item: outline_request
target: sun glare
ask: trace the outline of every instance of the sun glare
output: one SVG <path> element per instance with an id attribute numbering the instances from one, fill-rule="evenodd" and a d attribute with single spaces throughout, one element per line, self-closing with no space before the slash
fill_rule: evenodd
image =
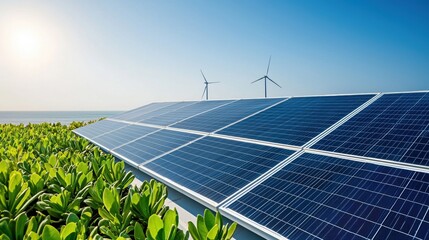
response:
<path id="1" fill-rule="evenodd" d="M 37 57 L 40 56 L 41 45 L 41 41 L 40 37 L 34 30 L 28 29 L 18 29 L 13 33 L 12 34 L 12 46 L 13 50 L 17 55 L 19 58 L 28 59 L 32 59 Z"/>

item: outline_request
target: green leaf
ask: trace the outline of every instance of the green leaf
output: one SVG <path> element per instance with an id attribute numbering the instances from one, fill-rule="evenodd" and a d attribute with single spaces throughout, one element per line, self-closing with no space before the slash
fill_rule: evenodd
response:
<path id="1" fill-rule="evenodd" d="M 44 228 L 42 235 L 42 240 L 61 240 L 60 234 L 57 229 L 50 225 L 46 225 Z"/>
<path id="2" fill-rule="evenodd" d="M 201 238 L 199 233 L 196 227 L 193 222 L 188 222 L 188 228 L 189 232 L 194 240 L 202 240 L 202 238 Z"/>
<path id="3" fill-rule="evenodd" d="M 178 216 L 176 210 L 168 210 L 165 214 L 163 219 L 164 223 L 164 230 L 165 236 L 168 240 L 170 231 L 173 226 L 177 226 L 178 222 Z"/>
<path id="4" fill-rule="evenodd" d="M 76 228 L 77 230 L 77 224 L 74 222 L 70 222 L 62 229 L 61 234 L 61 239 L 64 240 L 75 240 L 77 237 L 77 233 Z"/>
<path id="5" fill-rule="evenodd" d="M 19 214 L 15 219 L 15 238 L 18 239 L 23 239 L 25 232 L 25 225 L 28 220 L 26 213 L 22 212 L 24 213 Z"/>
<path id="6" fill-rule="evenodd" d="M 204 212 L 204 218 L 205 224 L 207 228 L 208 229 L 212 229 L 212 228 L 215 224 L 215 217 L 213 213 L 208 209 L 207 208 Z"/>
<path id="7" fill-rule="evenodd" d="M 119 205 L 118 196 L 116 190 L 114 189 L 111 190 L 106 188 L 103 192 L 103 201 L 104 205 L 109 212 L 113 214 L 119 214 Z"/>
<path id="8" fill-rule="evenodd" d="M 32 232 L 37 232 L 38 224 L 38 223 L 35 216 L 31 217 L 29 221 L 27 226 L 26 235 Z"/>
<path id="9" fill-rule="evenodd" d="M 150 235 L 153 239 L 157 239 L 157 237 L 160 231 L 163 229 L 164 225 L 162 220 L 159 216 L 154 214 L 149 217 L 148 226 L 148 234 L 146 235 Z"/>
<path id="10" fill-rule="evenodd" d="M 5 220 L 0 222 L 0 232 L 4 234 L 1 234 L 9 238 L 12 238 L 13 236 L 11 229 L 10 229 L 8 224 L 8 220 Z"/>
<path id="11" fill-rule="evenodd" d="M 9 199 L 11 200 L 15 200 L 17 196 L 21 189 L 22 180 L 22 176 L 20 172 L 14 171 L 11 172 L 9 179 Z"/>
<path id="12" fill-rule="evenodd" d="M 219 226 L 223 226 L 222 216 L 221 216 L 220 212 L 217 212 L 215 218 L 215 223 Z"/>
<path id="13" fill-rule="evenodd" d="M 237 225 L 237 224 L 235 221 L 234 224 L 233 222 L 228 230 L 227 237 L 226 235 L 226 240 L 227 240 L 231 239 L 236 229 Z"/>
<path id="14" fill-rule="evenodd" d="M 146 238 L 146 237 L 143 230 L 142 225 L 137 222 L 136 221 L 134 228 L 134 239 L 139 240 L 145 240 Z"/>
<path id="15" fill-rule="evenodd" d="M 28 232 L 30 233 L 26 234 L 26 238 L 24 239 L 29 240 L 39 240 L 40 238 L 40 237 L 37 233 L 33 232 Z"/>
<path id="16" fill-rule="evenodd" d="M 197 228 L 199 233 L 201 237 L 201 238 L 205 239 L 208 233 L 208 230 L 205 224 L 205 222 L 202 216 L 200 215 L 198 215 L 197 218 Z"/>
<path id="17" fill-rule="evenodd" d="M 216 223 L 215 225 L 207 234 L 207 239 L 211 240 L 215 240 L 218 234 L 219 228 L 219 227 Z"/>
<path id="18" fill-rule="evenodd" d="M 68 213 L 68 216 L 66 220 L 66 224 L 73 222 L 76 223 L 79 221 L 79 217 L 75 214 L 74 213 L 70 213 L 69 215 Z"/>

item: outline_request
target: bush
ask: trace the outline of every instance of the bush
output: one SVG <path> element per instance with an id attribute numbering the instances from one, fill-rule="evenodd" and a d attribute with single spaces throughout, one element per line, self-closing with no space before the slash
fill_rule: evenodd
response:
<path id="1" fill-rule="evenodd" d="M 166 186 L 153 180 L 144 183 L 139 187 L 130 185 L 134 179 L 133 173 L 125 171 L 123 162 L 116 162 L 113 156 L 104 153 L 86 140 L 73 134 L 70 130 L 83 126 L 83 122 L 74 122 L 68 126 L 44 123 L 40 124 L 18 125 L 4 124 L 0 126 L 0 239 L 65 239 L 69 240 L 78 239 L 161 239 L 180 240 L 189 238 L 189 232 L 178 228 L 178 215 L 176 209 L 170 209 L 164 204 L 168 194 Z M 230 239 L 235 229 L 236 224 L 223 226 L 221 217 L 219 213 L 215 216 L 207 210 L 203 216 L 198 216 L 197 226 L 189 222 L 191 237 L 195 239 Z"/>

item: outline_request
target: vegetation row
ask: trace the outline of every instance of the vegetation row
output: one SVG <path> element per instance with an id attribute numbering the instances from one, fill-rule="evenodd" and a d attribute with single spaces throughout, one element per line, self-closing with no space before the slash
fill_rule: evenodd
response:
<path id="1" fill-rule="evenodd" d="M 125 171 L 123 162 L 116 162 L 113 156 L 104 153 L 86 140 L 73 134 L 71 130 L 83 126 L 84 122 L 74 122 L 68 126 L 56 124 L 0 125 L 0 240 L 29 239 L 55 240 L 60 239 L 70 240 L 79 239 L 134 239 L 179 240 L 191 238 L 195 240 L 216 239 L 231 239 L 236 227 L 236 223 L 223 225 L 221 214 L 206 210 L 203 216 L 198 215 L 196 224 L 189 222 L 188 230 L 179 228 L 179 217 L 177 211 L 164 205 L 168 194 L 166 186 L 153 180 L 143 182 L 141 186 L 131 186 L 134 179 L 133 173 Z"/>

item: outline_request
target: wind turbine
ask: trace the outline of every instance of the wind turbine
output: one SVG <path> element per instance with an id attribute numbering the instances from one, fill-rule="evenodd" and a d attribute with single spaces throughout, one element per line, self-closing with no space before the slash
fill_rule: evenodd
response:
<path id="1" fill-rule="evenodd" d="M 267 98 L 267 79 L 276 85 L 281 88 L 281 86 L 275 82 L 275 81 L 268 77 L 269 67 L 270 69 L 271 56 L 270 56 L 267 69 L 266 74 L 262 77 L 252 82 L 252 84 L 261 80 L 264 80 L 265 88 L 265 98 Z"/>
<path id="2" fill-rule="evenodd" d="M 208 86 L 209 84 L 220 83 L 218 82 L 208 82 L 202 70 L 200 70 L 202 75 L 204 79 L 204 81 L 205 87 L 202 95 L 202 99 L 205 94 L 206 96 L 206 100 L 208 100 L 209 95 Z"/>

